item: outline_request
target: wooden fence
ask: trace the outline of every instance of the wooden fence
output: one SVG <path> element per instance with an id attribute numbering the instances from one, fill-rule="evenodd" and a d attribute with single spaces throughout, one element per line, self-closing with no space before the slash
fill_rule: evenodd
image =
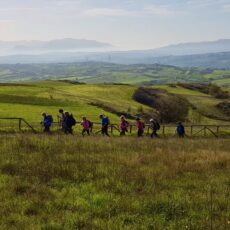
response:
<path id="1" fill-rule="evenodd" d="M 195 124 L 185 125 L 186 136 L 194 137 L 199 136 L 212 136 L 216 137 L 225 136 L 230 136 L 230 125 L 217 125 Z M 0 131 L 5 132 L 30 132 L 37 133 L 42 132 L 43 128 L 40 123 L 28 123 L 25 119 L 21 118 L 0 118 Z M 161 128 L 158 132 L 159 135 L 164 137 L 169 136 L 176 136 L 176 124 L 161 124 Z M 97 135 L 95 134 L 100 134 L 101 130 L 101 124 L 97 122 L 93 122 L 92 134 Z M 109 127 L 110 134 L 115 135 L 119 135 L 119 129 L 117 124 L 111 124 Z M 137 131 L 135 124 L 130 124 L 129 126 L 127 135 L 136 135 Z M 61 130 L 59 123 L 54 122 L 51 129 L 52 132 L 57 132 Z M 75 134 L 80 133 L 81 127 L 78 122 L 74 128 Z M 145 128 L 145 135 L 149 135 L 151 133 L 151 129 L 148 123 Z"/>

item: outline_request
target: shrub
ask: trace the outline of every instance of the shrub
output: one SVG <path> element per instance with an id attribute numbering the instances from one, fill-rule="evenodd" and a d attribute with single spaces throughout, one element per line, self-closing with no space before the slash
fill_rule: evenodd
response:
<path id="1" fill-rule="evenodd" d="M 217 103 L 217 108 L 223 111 L 226 115 L 230 116 L 230 102 L 222 102 L 218 104 Z"/>
<path id="2" fill-rule="evenodd" d="M 188 114 L 189 110 L 189 103 L 186 99 L 181 96 L 175 95 L 169 95 L 162 97 L 156 101 L 156 109 L 159 111 L 161 122 L 165 122 L 167 123 L 180 121 L 184 121 L 186 118 Z"/>
<path id="3" fill-rule="evenodd" d="M 149 88 L 139 87 L 135 92 L 133 96 L 134 99 L 140 103 L 147 105 L 157 110 L 158 113 L 157 116 L 161 121 L 162 122 L 171 122 L 184 121 L 186 118 L 188 114 L 189 108 L 189 102 L 184 97 L 167 93 L 167 92 L 168 91 Z"/>
<path id="4" fill-rule="evenodd" d="M 211 84 L 209 87 L 209 94 L 215 97 L 215 98 L 222 99 L 228 99 L 229 97 L 229 93 L 226 91 L 222 90 L 222 88 L 214 84 Z"/>

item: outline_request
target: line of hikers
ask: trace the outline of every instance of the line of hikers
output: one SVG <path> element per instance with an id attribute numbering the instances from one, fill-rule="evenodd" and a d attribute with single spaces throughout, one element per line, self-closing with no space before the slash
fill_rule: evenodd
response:
<path id="1" fill-rule="evenodd" d="M 73 126 L 75 126 L 77 122 L 76 121 L 72 114 L 63 110 L 64 109 L 59 109 L 58 119 L 58 123 L 60 127 L 60 130 L 66 134 L 72 134 L 73 136 Z M 50 129 L 54 121 L 52 115 L 49 115 L 45 113 L 42 113 L 43 119 L 41 122 L 42 126 L 43 124 L 44 129 L 43 131 L 47 133 L 50 133 Z M 110 123 L 110 121 L 108 117 L 102 114 L 98 117 L 101 119 L 101 132 L 103 136 L 110 136 L 108 131 Z M 93 123 L 85 117 L 82 117 L 81 125 L 82 127 L 82 136 L 86 135 L 85 134 L 89 135 L 92 131 L 93 125 Z M 120 136 L 125 136 L 128 131 L 128 127 L 131 126 L 123 114 L 120 118 L 120 122 L 118 126 L 119 126 Z M 149 127 L 152 131 L 150 137 L 152 138 L 156 137 L 157 138 L 159 137 L 157 133 L 158 130 L 160 130 L 160 126 L 159 122 L 155 119 L 154 120 L 153 118 L 148 121 L 150 122 Z M 136 118 L 136 122 L 137 134 L 138 137 L 143 137 L 145 127 L 145 123 L 139 118 Z M 179 121 L 176 131 L 179 137 L 184 137 L 185 135 L 185 130 L 183 124 Z"/>

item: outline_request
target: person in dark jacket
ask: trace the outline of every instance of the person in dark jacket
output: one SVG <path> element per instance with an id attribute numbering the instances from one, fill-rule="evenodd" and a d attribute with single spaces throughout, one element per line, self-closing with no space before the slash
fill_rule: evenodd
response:
<path id="1" fill-rule="evenodd" d="M 73 119 L 72 115 L 69 114 L 69 112 L 65 112 L 64 125 L 64 130 L 65 134 L 72 134 L 73 136 L 73 130 L 72 128 L 74 124 L 73 123 Z"/>
<path id="2" fill-rule="evenodd" d="M 182 123 L 183 122 L 179 122 L 177 126 L 177 133 L 180 138 L 184 138 L 185 134 L 185 129 Z"/>
<path id="3" fill-rule="evenodd" d="M 159 137 L 157 133 L 157 132 L 160 128 L 160 124 L 158 123 L 159 122 L 153 119 L 150 119 L 150 129 L 152 129 L 151 138 L 155 137 L 158 138 Z"/>

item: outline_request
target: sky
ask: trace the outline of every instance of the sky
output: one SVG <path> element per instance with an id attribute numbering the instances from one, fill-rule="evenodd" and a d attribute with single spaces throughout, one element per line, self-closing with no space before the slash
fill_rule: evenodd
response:
<path id="1" fill-rule="evenodd" d="M 224 38 L 226 39 L 230 38 L 230 0 L 0 0 L 0 40 L 48 40 L 64 38 L 81 38 L 101 41 L 110 43 L 119 49 L 127 50 L 130 49 L 144 49 L 155 48 L 171 44 L 175 44 L 184 42 L 210 41 Z"/>

